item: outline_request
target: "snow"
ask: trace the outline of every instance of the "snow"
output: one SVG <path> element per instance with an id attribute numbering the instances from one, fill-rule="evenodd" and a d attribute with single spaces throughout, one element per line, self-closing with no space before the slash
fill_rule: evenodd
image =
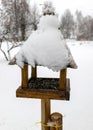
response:
<path id="1" fill-rule="evenodd" d="M 52 8 L 52 3 L 47 1 L 43 4 L 45 4 L 43 7 L 43 14 L 47 14 L 48 13 L 53 14 L 55 12 L 55 8 L 53 6 Z M 46 5 L 46 6 L 45 7 L 45 5 Z"/>
<path id="2" fill-rule="evenodd" d="M 68 73 L 67 77 L 71 78 L 70 79 L 71 92 L 70 101 L 64 101 L 52 100 L 51 103 L 52 107 L 51 108 L 51 113 L 56 112 L 62 113 L 63 115 L 63 130 L 92 130 L 93 128 L 93 67 L 93 42 L 84 43 L 73 41 L 68 41 L 68 46 L 69 46 L 74 57 L 78 65 L 78 69 L 74 70 L 70 69 L 68 69 Z M 0 130 L 41 130 L 41 128 L 39 124 L 35 124 L 35 122 L 41 121 L 40 99 L 36 99 L 18 98 L 16 98 L 16 90 L 20 84 L 21 82 L 20 69 L 17 65 L 11 66 L 9 66 L 2 56 L 2 54 L 0 51 Z M 59 72 L 54 72 L 45 67 L 39 67 L 38 70 L 38 76 L 43 77 L 57 77 L 59 76 Z"/>
<path id="3" fill-rule="evenodd" d="M 57 16 L 51 15 L 41 16 L 40 22 L 38 26 L 38 30 L 33 32 L 26 42 L 24 44 L 17 55 L 15 56 L 16 58 L 16 63 L 21 67 L 25 66 L 24 65 L 24 62 L 26 62 L 32 66 L 35 67 L 35 64 L 39 65 L 46 66 L 51 69 L 55 71 L 57 71 L 61 69 L 65 68 L 71 63 L 75 64 L 71 54 L 69 49 L 68 49 L 60 31 L 59 29 L 58 31 L 58 26 L 59 22 Z"/>

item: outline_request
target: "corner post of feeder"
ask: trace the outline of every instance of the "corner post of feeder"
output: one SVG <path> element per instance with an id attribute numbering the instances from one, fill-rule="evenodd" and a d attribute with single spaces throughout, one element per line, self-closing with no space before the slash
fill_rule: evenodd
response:
<path id="1" fill-rule="evenodd" d="M 59 85 L 59 89 L 61 90 L 65 90 L 66 88 L 66 77 L 67 69 L 62 69 L 64 70 L 60 70 L 60 74 Z"/>
<path id="2" fill-rule="evenodd" d="M 21 84 L 22 88 L 27 88 L 28 84 L 28 64 L 24 64 L 24 66 L 21 70 Z"/>
<path id="3" fill-rule="evenodd" d="M 41 122 L 45 124 L 48 122 L 48 119 L 50 115 L 50 110 L 51 112 L 50 108 L 51 110 L 51 104 L 50 99 L 41 99 Z M 50 127 L 42 126 L 42 130 L 50 130 Z"/>
<path id="4" fill-rule="evenodd" d="M 37 66 L 33 67 L 31 67 L 32 71 L 31 72 L 31 78 L 36 78 L 37 76 Z"/>

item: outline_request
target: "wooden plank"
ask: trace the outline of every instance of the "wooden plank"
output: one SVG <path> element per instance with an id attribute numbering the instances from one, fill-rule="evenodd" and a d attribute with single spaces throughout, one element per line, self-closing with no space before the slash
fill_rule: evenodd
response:
<path id="1" fill-rule="evenodd" d="M 34 69 L 34 67 L 30 67 L 32 68 L 31 77 L 32 78 L 36 78 L 37 76 L 37 69 L 36 65 Z"/>
<path id="2" fill-rule="evenodd" d="M 21 76 L 22 80 L 21 78 L 21 84 L 22 88 L 27 88 L 28 86 L 28 65 L 26 64 L 25 63 L 24 68 L 21 69 Z"/>
<path id="3" fill-rule="evenodd" d="M 18 97 L 31 98 L 47 99 L 51 99 L 62 100 L 66 100 L 66 92 L 65 91 L 57 90 L 53 90 L 55 91 L 51 90 L 41 90 L 37 89 L 39 90 L 35 89 L 28 89 L 30 88 L 26 89 L 22 89 L 22 87 L 19 87 L 16 92 L 16 96 Z"/>
<path id="4" fill-rule="evenodd" d="M 49 99 L 41 99 L 41 122 L 45 124 L 48 122 L 48 119 L 50 115 L 50 110 L 51 112 L 50 108 L 51 110 L 50 106 L 51 108 L 50 101 Z M 42 130 L 50 130 L 50 127 L 48 127 L 42 126 Z"/>
<path id="5" fill-rule="evenodd" d="M 66 88 L 66 69 L 64 69 L 60 71 L 60 75 L 59 84 L 59 89 L 61 90 L 65 90 Z"/>

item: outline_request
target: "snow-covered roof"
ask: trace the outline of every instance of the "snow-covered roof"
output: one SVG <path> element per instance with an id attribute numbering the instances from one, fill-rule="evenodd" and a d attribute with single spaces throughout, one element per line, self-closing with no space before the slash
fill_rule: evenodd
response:
<path id="1" fill-rule="evenodd" d="M 39 65 L 46 66 L 54 71 L 57 71 L 61 69 L 65 68 L 71 63 L 75 63 L 69 49 L 68 48 L 64 40 L 60 31 L 59 29 L 58 31 L 58 26 L 59 24 L 57 16 L 53 15 L 44 15 L 46 16 L 42 16 L 39 23 L 37 31 L 34 31 L 30 36 L 26 42 L 24 44 L 18 53 L 15 57 L 16 57 L 16 62 L 19 66 L 23 67 L 24 66 L 24 62 L 26 62 L 32 66 L 35 67 L 35 65 Z"/>

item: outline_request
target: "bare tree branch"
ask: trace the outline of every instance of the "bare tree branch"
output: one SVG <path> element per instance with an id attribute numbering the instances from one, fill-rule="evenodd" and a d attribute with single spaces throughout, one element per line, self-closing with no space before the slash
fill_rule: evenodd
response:
<path id="1" fill-rule="evenodd" d="M 8 61 L 8 58 L 5 52 L 4 53 L 4 49 L 3 51 L 1 47 L 2 45 L 2 43 L 0 43 L 0 49 L 4 56 L 7 61 Z"/>

